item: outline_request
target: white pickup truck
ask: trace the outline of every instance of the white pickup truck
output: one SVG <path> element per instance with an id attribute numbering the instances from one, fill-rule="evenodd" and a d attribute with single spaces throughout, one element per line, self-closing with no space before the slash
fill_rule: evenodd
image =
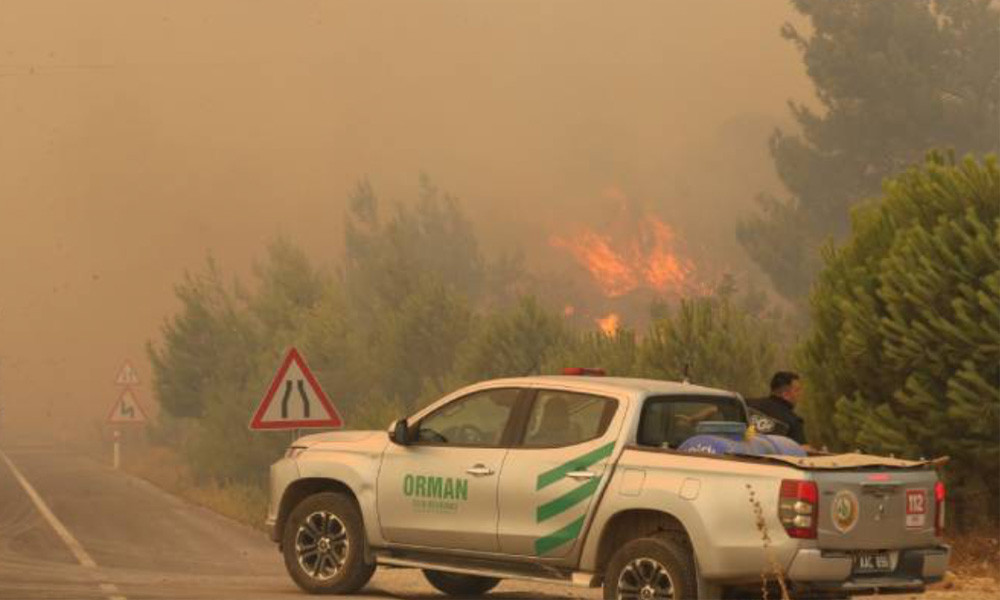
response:
<path id="1" fill-rule="evenodd" d="M 704 454 L 678 451 L 680 444 L 696 433 L 696 419 L 748 423 L 748 409 L 739 394 L 665 381 L 579 376 L 542 376 L 488 381 L 464 388 L 381 431 L 348 431 L 316 434 L 298 439 L 271 469 L 271 501 L 267 522 L 273 540 L 280 545 L 289 574 L 303 590 L 314 593 L 349 593 L 364 587 L 378 565 L 422 569 L 430 584 L 449 595 L 483 595 L 507 577 L 603 588 L 604 598 L 636 600 L 747 597 L 762 594 L 762 574 L 774 583 L 779 575 L 794 597 L 841 597 L 863 593 L 915 592 L 944 576 L 950 552 L 940 536 L 944 520 L 944 491 L 933 464 L 860 455 L 765 456 Z"/>

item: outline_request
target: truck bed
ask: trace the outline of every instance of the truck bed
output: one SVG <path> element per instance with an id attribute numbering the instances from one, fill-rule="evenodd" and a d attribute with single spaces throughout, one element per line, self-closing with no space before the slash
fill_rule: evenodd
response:
<path id="1" fill-rule="evenodd" d="M 675 450 L 636 445 L 628 448 L 634 450 L 740 463 L 771 464 L 792 467 L 801 472 L 803 480 L 816 482 L 819 498 L 816 546 L 822 550 L 880 551 L 934 546 L 937 542 L 935 534 L 935 485 L 938 479 L 934 469 L 948 461 L 947 457 L 931 460 L 916 461 L 856 453 L 838 454 L 817 454 L 804 457 L 773 455 L 725 455 L 682 452 Z"/>

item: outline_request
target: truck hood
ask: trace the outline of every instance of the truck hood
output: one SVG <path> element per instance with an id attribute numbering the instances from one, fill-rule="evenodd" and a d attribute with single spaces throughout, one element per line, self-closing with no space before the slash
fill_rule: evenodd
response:
<path id="1" fill-rule="evenodd" d="M 369 439 L 377 435 L 386 435 L 385 431 L 365 431 L 338 431 L 313 434 L 301 437 L 294 441 L 291 445 L 301 447 L 312 447 L 321 444 L 352 444 L 361 442 Z"/>

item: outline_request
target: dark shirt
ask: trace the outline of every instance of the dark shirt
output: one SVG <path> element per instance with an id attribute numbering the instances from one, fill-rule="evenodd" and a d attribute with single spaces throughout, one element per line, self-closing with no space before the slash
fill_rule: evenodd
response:
<path id="1" fill-rule="evenodd" d="M 772 395 L 765 398 L 750 400 L 750 407 L 784 424 L 788 430 L 786 436 L 801 444 L 806 444 L 803 422 L 802 418 L 794 412 L 794 406 L 783 398 Z M 772 433 L 763 431 L 760 433 Z"/>

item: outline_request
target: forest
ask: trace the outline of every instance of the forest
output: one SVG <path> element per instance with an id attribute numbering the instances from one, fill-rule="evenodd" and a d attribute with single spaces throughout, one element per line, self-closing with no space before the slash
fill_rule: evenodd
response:
<path id="1" fill-rule="evenodd" d="M 564 279 L 537 268 L 533 255 L 487 252 L 480 241 L 485 224 L 470 221 L 461 202 L 427 174 L 415 182 L 409 199 L 388 202 L 362 173 L 347 198 L 342 245 L 327 256 L 310 256 L 288 237 L 275 237 L 260 253 L 251 278 L 240 279 L 209 257 L 175 285 L 179 306 L 148 345 L 159 417 L 149 434 L 155 442 L 175 447 L 202 482 L 264 486 L 268 466 L 290 441 L 287 433 L 251 433 L 246 425 L 287 348 L 298 347 L 351 429 L 385 429 L 390 422 L 465 384 L 494 377 L 559 373 L 564 366 L 599 367 L 612 375 L 681 380 L 738 391 L 747 398 L 766 395 L 769 376 L 779 368 L 801 372 L 805 386 L 803 413 L 812 445 L 834 451 L 854 450 L 913 458 L 948 456 L 949 505 L 960 527 L 970 529 L 1000 520 L 1000 207 L 1000 173 L 997 162 L 1000 101 L 1000 17 L 989 1 L 973 0 L 883 2 L 794 0 L 794 6 L 811 24 L 807 32 L 788 25 L 780 32 L 801 56 L 822 108 L 790 102 L 794 129 L 774 131 L 767 149 L 786 194 L 758 196 L 759 211 L 746 215 L 733 233 L 765 283 L 723 268 L 696 271 L 672 245 L 675 234 L 655 215 L 634 215 L 618 236 L 597 228 L 550 240 L 549 249 L 571 260 Z"/>

